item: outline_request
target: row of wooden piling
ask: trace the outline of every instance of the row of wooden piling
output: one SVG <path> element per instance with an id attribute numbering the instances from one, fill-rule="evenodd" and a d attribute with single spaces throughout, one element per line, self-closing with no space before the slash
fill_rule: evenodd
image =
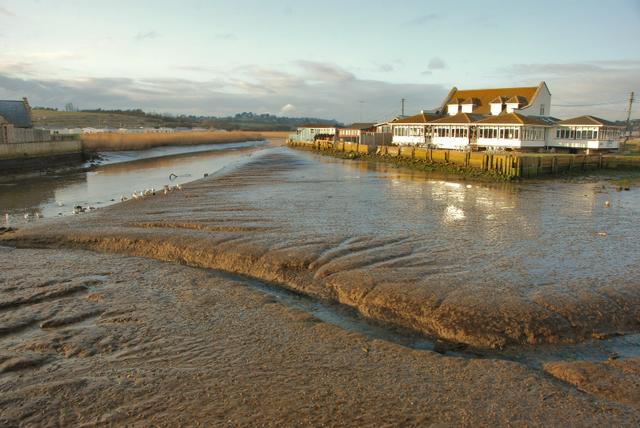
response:
<path id="1" fill-rule="evenodd" d="M 485 171 L 506 178 L 527 178 L 573 171 L 599 169 L 640 168 L 640 156 L 627 156 L 604 154 L 548 154 L 508 152 L 510 153 L 480 152 L 432 149 L 408 146 L 370 146 L 356 143 L 327 140 L 315 140 L 317 141 L 301 142 L 289 141 L 290 146 L 323 151 L 335 151 L 347 153 L 366 154 L 383 157 L 402 158 Z"/>

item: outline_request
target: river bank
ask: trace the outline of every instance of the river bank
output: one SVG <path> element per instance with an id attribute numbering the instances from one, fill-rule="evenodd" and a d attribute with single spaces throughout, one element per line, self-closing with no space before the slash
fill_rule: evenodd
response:
<path id="1" fill-rule="evenodd" d="M 375 146 L 339 141 L 328 140 L 306 141 L 289 141 L 287 145 L 297 149 L 315 151 L 324 155 L 348 159 L 362 159 L 389 163 L 423 171 L 436 171 L 449 174 L 455 174 L 461 177 L 506 181 L 576 174 L 588 174 L 594 170 L 622 171 L 627 170 L 640 171 L 640 156 L 635 156 L 608 154 L 571 154 L 473 151 L 445 150 L 406 146 Z"/>

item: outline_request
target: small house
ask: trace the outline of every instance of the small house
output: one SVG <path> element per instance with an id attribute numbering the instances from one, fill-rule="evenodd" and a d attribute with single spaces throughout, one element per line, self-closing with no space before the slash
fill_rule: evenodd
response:
<path id="1" fill-rule="evenodd" d="M 376 128 L 376 123 L 355 123 L 343 128 L 338 128 L 337 133 L 338 139 L 342 141 L 349 142 L 360 143 L 362 136 L 366 133 L 370 133 L 375 132 Z"/>
<path id="2" fill-rule="evenodd" d="M 334 139 L 337 134 L 337 128 L 335 125 L 327 124 L 309 124 L 298 127 L 295 133 L 290 135 L 291 140 L 300 142 L 307 141 L 313 141 L 317 139 Z"/>

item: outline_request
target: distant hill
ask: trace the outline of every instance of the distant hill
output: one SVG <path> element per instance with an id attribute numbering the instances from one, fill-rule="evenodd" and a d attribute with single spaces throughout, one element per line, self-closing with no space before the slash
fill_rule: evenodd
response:
<path id="1" fill-rule="evenodd" d="M 339 124 L 337 121 L 303 117 L 299 118 L 282 117 L 268 114 L 241 113 L 228 117 L 221 117 L 185 115 L 174 116 L 148 113 L 138 109 L 134 110 L 101 110 L 59 111 L 55 109 L 35 107 L 32 112 L 34 125 L 38 127 L 57 127 L 80 128 L 88 127 L 101 128 L 127 128 L 148 127 L 189 128 L 200 127 L 231 130 L 262 131 L 274 130 L 279 131 L 286 131 L 291 130 L 304 123 L 314 123 Z"/>

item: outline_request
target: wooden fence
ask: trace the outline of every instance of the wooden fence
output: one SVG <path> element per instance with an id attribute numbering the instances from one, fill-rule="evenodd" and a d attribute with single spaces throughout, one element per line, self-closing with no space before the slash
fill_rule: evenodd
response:
<path id="1" fill-rule="evenodd" d="M 513 178 L 517 177 L 528 178 L 574 171 L 594 169 L 640 168 L 640 156 L 626 156 L 602 154 L 583 155 L 519 153 L 515 152 L 507 153 L 479 152 L 429 149 L 406 146 L 370 146 L 362 144 L 341 142 L 335 142 L 331 140 L 317 140 L 312 142 L 288 142 L 291 146 L 323 151 L 336 151 L 348 153 L 370 154 L 382 157 L 396 157 L 449 165 L 486 171 L 507 178 Z"/>

